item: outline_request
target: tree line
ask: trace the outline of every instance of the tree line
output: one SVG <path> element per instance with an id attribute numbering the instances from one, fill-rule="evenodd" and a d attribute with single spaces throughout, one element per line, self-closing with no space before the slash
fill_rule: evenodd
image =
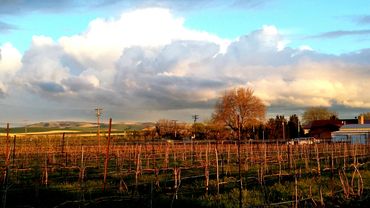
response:
<path id="1" fill-rule="evenodd" d="M 266 112 L 267 108 L 261 99 L 256 96 L 251 88 L 238 88 L 227 90 L 220 98 L 216 104 L 211 120 L 200 123 L 186 124 L 164 119 L 159 120 L 156 124 L 155 131 L 155 135 L 160 138 L 179 139 L 183 138 L 194 139 L 235 139 L 239 131 L 243 139 L 264 140 L 285 140 L 305 136 L 303 126 L 315 120 L 338 120 L 338 113 L 325 107 L 308 107 L 304 112 L 302 116 L 302 120 L 300 120 L 298 115 L 294 114 L 287 117 L 283 115 L 278 115 L 274 118 L 270 118 L 266 121 Z M 370 112 L 361 114 L 367 119 L 370 119 Z"/>

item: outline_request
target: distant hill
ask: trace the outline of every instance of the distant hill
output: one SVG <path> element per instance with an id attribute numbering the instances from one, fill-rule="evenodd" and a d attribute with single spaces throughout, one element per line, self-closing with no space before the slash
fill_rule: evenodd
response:
<path id="1" fill-rule="evenodd" d="M 27 128 L 57 128 L 61 129 L 78 128 L 82 128 L 80 127 L 87 128 L 96 127 L 97 125 L 93 123 L 87 122 L 83 122 L 65 121 L 54 121 L 52 122 L 41 122 L 28 125 L 27 124 Z"/>
<path id="2" fill-rule="evenodd" d="M 28 132 L 26 133 L 37 132 L 43 132 L 52 131 L 65 130 L 83 132 L 91 132 L 96 131 L 97 127 L 97 123 L 91 122 L 87 122 L 65 121 L 51 121 L 49 122 L 40 122 L 32 124 L 22 127 L 11 128 L 11 133 L 21 133 Z M 113 121 L 112 127 L 112 131 L 119 132 L 131 130 L 141 130 L 146 129 L 154 127 L 155 123 L 151 122 L 120 122 L 114 123 Z M 108 127 L 108 123 L 101 123 L 101 131 L 107 131 Z M 6 128 L 0 128 L 0 133 L 4 133 Z"/>

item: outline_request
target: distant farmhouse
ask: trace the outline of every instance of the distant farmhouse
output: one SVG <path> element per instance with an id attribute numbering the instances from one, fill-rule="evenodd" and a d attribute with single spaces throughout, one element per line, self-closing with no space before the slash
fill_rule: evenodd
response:
<path id="1" fill-rule="evenodd" d="M 332 137 L 331 133 L 339 130 L 342 125 L 343 125 L 342 121 L 338 120 L 316 120 L 311 122 L 303 127 L 306 135 L 319 139 L 323 142 L 330 142 Z"/>
<path id="2" fill-rule="evenodd" d="M 310 122 L 308 125 L 304 126 L 305 134 L 311 137 L 314 137 L 318 139 L 323 142 L 340 142 L 359 143 L 363 144 L 368 143 L 370 132 L 370 120 L 365 120 L 363 116 L 359 116 L 357 119 L 327 120 L 318 120 Z"/>
<path id="3" fill-rule="evenodd" d="M 335 142 L 344 142 L 351 143 L 364 144 L 368 144 L 369 142 L 370 136 L 369 138 L 370 132 L 370 122 L 369 120 L 365 120 L 363 116 L 359 116 L 358 123 L 356 124 L 346 124 L 342 126 L 339 130 L 339 131 L 332 132 L 332 141 Z"/>

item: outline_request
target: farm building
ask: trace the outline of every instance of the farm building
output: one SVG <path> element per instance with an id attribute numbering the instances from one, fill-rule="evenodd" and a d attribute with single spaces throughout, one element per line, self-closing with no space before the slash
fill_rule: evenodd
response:
<path id="1" fill-rule="evenodd" d="M 307 125 L 304 126 L 304 130 L 306 135 L 310 137 L 314 137 L 318 139 L 323 142 L 328 142 L 332 141 L 333 135 L 340 134 L 344 131 L 347 133 L 353 130 L 353 128 L 357 129 L 361 129 L 365 131 L 366 127 L 365 128 L 366 125 L 370 125 L 370 120 L 366 120 L 364 116 L 362 115 L 361 115 L 357 117 L 359 118 L 352 119 L 330 120 L 316 120 L 311 122 Z M 339 133 L 333 133 L 335 132 L 341 132 Z"/>
<path id="2" fill-rule="evenodd" d="M 332 141 L 335 142 L 346 142 L 351 143 L 368 144 L 369 142 L 370 128 L 370 124 L 349 124 L 347 125 L 343 125 L 340 129 L 339 131 L 332 132 Z"/>
<path id="3" fill-rule="evenodd" d="M 308 125 L 304 126 L 305 132 L 305 134 L 306 132 L 308 137 L 313 137 L 319 139 L 324 142 L 330 142 L 331 138 L 331 133 L 339 130 L 342 125 L 342 122 L 339 120 L 316 120 L 311 122 Z"/>

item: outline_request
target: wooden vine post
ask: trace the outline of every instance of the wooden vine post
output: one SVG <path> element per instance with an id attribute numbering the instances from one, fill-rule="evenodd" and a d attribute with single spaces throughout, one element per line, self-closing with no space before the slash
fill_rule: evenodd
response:
<path id="1" fill-rule="evenodd" d="M 7 186 L 8 173 L 9 169 L 10 161 L 10 137 L 9 135 L 10 131 L 9 127 L 9 123 L 7 123 L 6 134 L 6 143 L 5 160 L 5 169 L 3 175 L 4 180 L 3 183 L 4 186 Z"/>
<path id="2" fill-rule="evenodd" d="M 205 165 L 205 176 L 206 182 L 205 180 L 206 195 L 208 194 L 209 186 L 209 163 L 208 152 L 209 144 L 207 144 L 206 148 Z"/>
<path id="3" fill-rule="evenodd" d="M 9 133 L 10 133 L 9 123 L 7 123 L 6 136 L 6 168 L 8 169 L 10 158 L 10 137 Z"/>
<path id="4" fill-rule="evenodd" d="M 238 132 L 238 170 L 239 186 L 239 208 L 242 208 L 242 185 L 241 168 L 241 153 L 240 149 L 241 143 L 241 130 L 240 121 L 240 117 L 239 114 L 237 118 Z"/>
<path id="5" fill-rule="evenodd" d="M 13 167 L 15 165 L 16 153 L 16 135 L 14 135 L 13 144 L 13 155 L 12 159 Z"/>
<path id="6" fill-rule="evenodd" d="M 61 148 L 61 152 L 63 156 L 64 153 L 65 139 L 65 132 L 63 132 L 62 137 Z"/>
<path id="7" fill-rule="evenodd" d="M 7 192 L 9 187 L 8 184 L 8 174 L 10 162 L 10 141 L 9 134 L 10 130 L 9 127 L 9 123 L 7 123 L 6 134 L 6 147 L 5 158 L 6 156 L 5 165 L 5 169 L 3 175 L 3 188 L 2 203 L 2 207 L 6 208 Z"/>
<path id="8" fill-rule="evenodd" d="M 216 165 L 216 175 L 217 191 L 217 197 L 219 197 L 220 189 L 219 173 L 219 164 L 218 151 L 218 147 L 217 145 L 215 149 Z"/>
<path id="9" fill-rule="evenodd" d="M 320 175 L 321 175 L 321 171 L 320 158 L 318 146 L 316 143 L 315 145 L 316 158 L 317 164 L 317 174 Z"/>
<path id="10" fill-rule="evenodd" d="M 106 185 L 107 173 L 109 158 L 109 152 L 111 137 L 111 130 L 112 122 L 112 118 L 110 118 L 109 123 L 108 136 L 108 140 L 106 150 L 106 155 L 104 165 L 104 182 L 103 191 L 107 190 L 106 189 Z"/>

